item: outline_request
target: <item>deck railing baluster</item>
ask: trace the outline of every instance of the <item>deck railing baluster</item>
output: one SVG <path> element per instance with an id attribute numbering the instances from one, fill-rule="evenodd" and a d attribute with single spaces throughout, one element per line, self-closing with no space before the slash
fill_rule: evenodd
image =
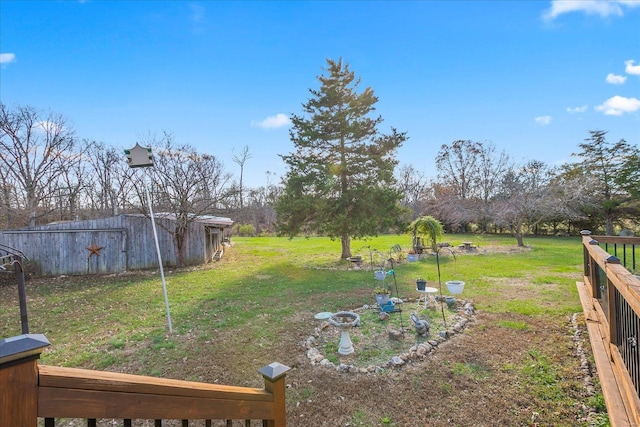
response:
<path id="1" fill-rule="evenodd" d="M 586 323 L 603 392 L 612 425 L 640 425 L 640 282 L 632 274 L 635 270 L 635 254 L 636 246 L 640 246 L 640 237 L 591 236 L 589 231 L 583 233 L 584 275 L 584 283 L 578 283 L 580 298 L 586 318 Z"/>

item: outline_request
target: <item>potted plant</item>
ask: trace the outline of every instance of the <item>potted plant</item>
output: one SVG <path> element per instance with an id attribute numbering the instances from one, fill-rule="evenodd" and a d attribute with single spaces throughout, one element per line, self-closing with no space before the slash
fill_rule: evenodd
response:
<path id="1" fill-rule="evenodd" d="M 374 295 L 377 303 L 380 307 L 381 306 L 385 304 L 388 303 L 390 296 L 391 292 L 388 288 L 384 287 L 378 287 L 374 290 Z"/>
<path id="2" fill-rule="evenodd" d="M 438 279 L 440 296 L 442 299 L 442 286 L 439 256 L 439 246 L 437 240 L 444 234 L 442 224 L 436 219 L 431 216 L 425 215 L 414 220 L 409 226 L 407 231 L 411 234 L 414 242 L 421 240 L 421 236 L 426 239 L 426 243 L 435 254 L 436 260 Z M 441 306 L 443 321 L 446 323 L 444 308 Z"/>
<path id="3" fill-rule="evenodd" d="M 410 250 L 407 255 L 407 261 L 410 262 L 417 262 L 419 259 L 419 254 L 417 254 L 414 250 Z"/>
<path id="4" fill-rule="evenodd" d="M 446 284 L 449 293 L 454 294 L 458 294 L 462 293 L 465 283 L 464 281 L 457 280 L 453 280 L 451 281 L 447 281 Z"/>
<path id="5" fill-rule="evenodd" d="M 422 291 L 424 291 L 425 290 L 427 281 L 421 277 L 418 277 L 416 280 L 416 286 L 417 290 Z"/>
<path id="6" fill-rule="evenodd" d="M 377 270 L 374 272 L 374 276 L 376 280 L 384 280 L 386 276 L 387 272 L 383 270 Z"/>

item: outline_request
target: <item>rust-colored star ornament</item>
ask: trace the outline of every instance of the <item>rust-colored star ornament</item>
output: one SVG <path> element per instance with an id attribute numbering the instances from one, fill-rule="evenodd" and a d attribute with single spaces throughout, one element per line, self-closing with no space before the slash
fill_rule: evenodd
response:
<path id="1" fill-rule="evenodd" d="M 86 247 L 87 250 L 89 250 L 89 259 L 92 255 L 96 254 L 94 255 L 100 256 L 100 250 L 104 248 L 102 246 L 98 246 L 94 241 L 91 245 L 91 246 Z"/>

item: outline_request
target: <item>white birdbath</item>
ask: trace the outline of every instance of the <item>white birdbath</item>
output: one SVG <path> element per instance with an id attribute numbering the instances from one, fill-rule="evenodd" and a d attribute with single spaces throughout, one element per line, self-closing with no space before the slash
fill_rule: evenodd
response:
<path id="1" fill-rule="evenodd" d="M 360 318 L 358 313 L 342 311 L 343 312 L 338 312 L 332 315 L 328 320 L 330 324 L 338 328 L 341 332 L 341 337 L 338 350 L 338 353 L 342 355 L 347 355 L 351 354 L 355 351 L 349 335 L 349 329 L 360 325 Z"/>

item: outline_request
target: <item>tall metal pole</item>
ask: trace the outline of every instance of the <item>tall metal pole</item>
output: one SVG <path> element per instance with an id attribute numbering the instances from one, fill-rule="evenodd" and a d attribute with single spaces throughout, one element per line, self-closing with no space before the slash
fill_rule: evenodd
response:
<path id="1" fill-rule="evenodd" d="M 15 273 L 18 284 L 19 303 L 20 307 L 21 326 L 22 334 L 29 334 L 27 307 L 27 302 L 25 282 L 24 271 L 22 264 L 22 257 L 18 256 L 12 263 Z"/>
<path id="2" fill-rule="evenodd" d="M 151 219 L 157 254 L 163 289 L 164 298 L 166 309 L 168 324 L 169 328 L 169 332 L 172 333 L 172 324 L 166 284 L 163 268 L 163 266 L 157 233 L 153 210 L 149 191 L 148 186 L 147 179 L 145 179 L 145 183 L 144 187 Z"/>
<path id="3" fill-rule="evenodd" d="M 150 194 L 148 188 L 149 184 L 146 174 L 143 179 L 143 185 L 147 199 L 148 207 L 151 218 L 153 231 L 162 283 L 168 323 L 170 333 L 173 333 L 167 290 L 158 238 Z M 146 167 L 152 167 L 154 166 L 151 148 L 143 147 L 136 143 L 136 145 L 131 149 L 125 151 L 128 163 L 131 168 Z"/>

